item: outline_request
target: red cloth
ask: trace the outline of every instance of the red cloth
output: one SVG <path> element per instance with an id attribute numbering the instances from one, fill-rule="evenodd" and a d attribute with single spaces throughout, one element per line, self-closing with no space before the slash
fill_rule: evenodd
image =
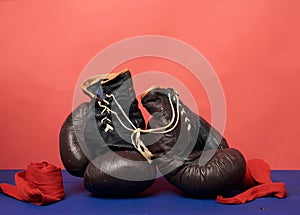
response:
<path id="1" fill-rule="evenodd" d="M 262 160 L 258 159 L 254 159 L 247 162 L 246 171 L 245 176 L 243 180 L 243 185 L 247 190 L 233 197 L 225 198 L 221 195 L 217 196 L 217 202 L 224 204 L 243 204 L 250 201 L 254 200 L 254 199 L 270 195 L 274 195 L 275 197 L 282 198 L 286 196 L 287 192 L 284 183 L 280 182 L 274 183 L 271 179 L 270 171 L 270 167 L 267 163 Z"/>
<path id="2" fill-rule="evenodd" d="M 48 204 L 62 200 L 64 197 L 64 190 L 61 169 L 53 165 L 46 162 L 40 163 L 32 163 L 28 166 L 26 171 L 19 172 L 15 174 L 15 180 L 16 186 L 11 185 L 6 183 L 0 184 L 0 191 L 19 200 L 29 202 L 38 205 L 43 205 Z"/>

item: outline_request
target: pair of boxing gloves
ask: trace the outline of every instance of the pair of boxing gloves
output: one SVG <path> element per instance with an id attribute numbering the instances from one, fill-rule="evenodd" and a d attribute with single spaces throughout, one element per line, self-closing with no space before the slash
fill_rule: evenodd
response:
<path id="1" fill-rule="evenodd" d="M 178 94 L 172 88 L 150 88 L 141 97 L 141 103 L 151 115 L 150 121 L 146 124 L 138 104 L 134 90 L 130 72 L 127 69 L 116 74 L 94 76 L 83 82 L 82 87 L 84 93 L 91 97 L 91 101 L 83 103 L 76 108 L 66 119 L 61 128 L 59 141 L 61 158 L 66 170 L 72 175 L 84 178 L 84 184 L 87 190 L 96 194 L 113 196 L 122 195 L 132 195 L 140 193 L 151 187 L 155 180 L 157 173 L 157 168 L 170 183 L 184 192 L 201 197 L 214 197 L 241 185 L 246 169 L 246 162 L 242 154 L 237 150 L 229 147 L 226 141 L 221 134 L 202 118 L 191 111 L 179 98 Z"/>

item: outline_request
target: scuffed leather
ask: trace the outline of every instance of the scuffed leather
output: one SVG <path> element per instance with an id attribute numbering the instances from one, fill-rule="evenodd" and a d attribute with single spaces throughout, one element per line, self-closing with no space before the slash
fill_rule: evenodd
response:
<path id="1" fill-rule="evenodd" d="M 113 94 L 116 98 L 122 107 L 125 113 L 128 114 L 129 118 L 134 125 L 138 128 L 140 128 L 144 129 L 146 125 L 145 122 L 144 118 L 141 111 L 138 106 L 138 101 L 137 101 L 135 92 L 133 88 L 133 84 L 131 74 L 128 70 L 127 72 L 121 74 L 115 78 L 109 81 L 102 84 L 102 88 L 104 96 L 108 94 Z M 105 98 L 113 103 L 111 105 L 115 111 L 119 111 L 115 106 L 114 102 L 108 98 Z M 122 116 L 121 112 L 118 114 Z"/>
<path id="2" fill-rule="evenodd" d="M 153 144 L 148 146 L 149 150 L 155 155 L 155 161 L 158 165 L 159 169 L 165 176 L 169 182 L 186 193 L 203 197 L 212 197 L 234 187 L 239 186 L 244 176 L 246 165 L 244 157 L 238 150 L 228 147 L 227 143 L 220 133 L 201 117 L 192 112 L 189 108 L 180 101 L 180 113 L 184 108 L 184 113 L 180 116 L 178 125 L 171 131 L 162 135 L 158 134 L 146 135 L 145 141 L 153 139 L 157 140 Z M 172 117 L 172 113 L 170 103 L 167 96 L 168 93 L 174 94 L 175 93 L 172 89 L 154 88 L 142 97 L 142 104 L 152 116 L 148 124 L 147 128 L 158 128 L 167 125 L 170 121 Z M 210 153 L 214 153 L 211 159 L 205 164 L 199 164 L 200 157 L 208 155 Z M 176 108 L 176 105 L 174 98 L 172 101 Z"/>
<path id="3" fill-rule="evenodd" d="M 154 183 L 156 175 L 156 170 L 154 166 L 149 165 L 141 155 L 137 152 L 124 150 L 125 151 L 111 152 L 106 153 L 103 155 L 98 157 L 91 162 L 88 166 L 85 173 L 84 180 L 84 184 L 86 189 L 95 194 L 109 196 L 116 196 L 133 195 L 141 192 L 146 190 Z M 135 180 L 125 180 L 130 178 L 135 176 Z M 132 160 L 137 162 L 131 162 Z M 149 179 L 147 180 L 141 180 L 143 179 Z"/>
<path id="4" fill-rule="evenodd" d="M 199 164 L 199 158 L 185 162 L 181 167 L 176 169 L 165 175 L 165 176 L 169 182 L 185 192 L 190 194 L 199 196 L 204 197 L 214 197 L 219 194 L 229 191 L 231 189 L 239 187 L 244 176 L 245 172 L 245 161 L 243 155 L 237 150 L 233 148 L 225 148 L 227 149 L 217 150 L 212 158 L 209 162 L 204 165 Z M 203 153 L 209 153 L 210 150 L 206 151 L 201 152 Z"/>
<path id="5" fill-rule="evenodd" d="M 86 156 L 84 151 L 82 147 L 84 147 L 83 132 L 83 128 L 85 124 L 87 113 L 89 109 L 89 103 L 85 102 L 80 105 L 71 113 L 67 117 L 62 126 L 60 131 L 59 140 L 60 155 L 64 166 L 69 173 L 74 176 L 83 177 L 85 169 L 89 162 L 89 160 Z"/>
<path id="6" fill-rule="evenodd" d="M 127 149 L 136 150 L 131 143 L 130 136 L 132 132 L 125 129 L 123 127 L 115 115 L 103 110 L 105 108 L 99 107 L 98 100 L 102 104 L 106 104 L 98 98 L 93 98 L 90 104 L 84 131 L 84 138 L 87 148 L 90 157 L 93 159 L 98 156 L 109 150 L 120 150 Z M 113 94 L 125 113 L 126 113 L 132 123 L 138 128 L 145 128 L 145 121 L 139 108 L 133 87 L 131 76 L 129 71 L 120 75 L 108 82 L 101 84 L 103 97 L 108 103 L 106 106 L 116 112 L 117 112 L 123 124 L 129 128 L 133 129 L 131 125 L 119 109 L 117 105 L 111 97 L 105 96 L 107 95 Z M 105 128 L 107 123 L 115 129 L 105 132 Z M 111 120 L 111 123 L 106 121 L 107 120 L 101 121 L 106 117 Z"/>
<path id="7" fill-rule="evenodd" d="M 84 184 L 87 190 L 93 193 L 103 195 L 132 195 L 146 190 L 153 184 L 156 174 L 156 169 L 155 165 L 150 165 L 142 155 L 138 153 L 132 144 L 130 138 L 132 131 L 128 130 L 123 127 L 122 123 L 128 128 L 132 129 L 137 128 L 145 129 L 145 121 L 139 108 L 134 90 L 130 72 L 127 71 L 106 82 L 100 82 L 99 85 L 102 89 L 97 91 L 94 87 L 95 92 L 101 92 L 101 96 L 94 97 L 89 105 L 88 112 L 84 129 L 84 140 L 86 145 L 88 157 L 92 160 L 86 169 L 84 176 Z M 131 176 L 149 178 L 149 180 L 125 180 L 121 178 L 126 176 L 127 173 Z M 99 102 L 118 114 L 121 122 L 109 111 L 105 111 L 105 108 L 100 106 Z M 113 95 L 120 106 L 131 122 L 128 121 L 113 98 L 109 96 Z M 106 129 L 109 124 L 113 129 Z M 113 177 L 114 173 L 121 177 Z M 137 162 L 129 162 L 133 160 Z"/>

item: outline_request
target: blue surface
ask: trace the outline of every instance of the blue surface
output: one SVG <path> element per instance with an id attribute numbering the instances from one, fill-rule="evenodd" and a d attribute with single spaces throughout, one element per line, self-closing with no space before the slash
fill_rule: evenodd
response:
<path id="1" fill-rule="evenodd" d="M 103 215 L 108 214 L 148 215 L 157 214 L 170 214 L 174 215 L 181 214 L 186 214 L 190 215 L 197 214 L 209 214 L 213 215 L 218 214 L 240 214 L 244 215 L 251 214 L 276 214 L 280 215 L 287 214 L 300 214 L 300 171 L 272 171 L 272 177 L 273 181 L 281 181 L 285 183 L 287 188 L 288 194 L 287 198 L 283 199 L 279 199 L 272 197 L 260 198 L 243 205 L 225 205 L 219 204 L 214 200 L 210 200 L 196 199 L 185 196 L 180 192 L 171 186 L 162 178 L 157 179 L 154 185 L 147 191 L 138 197 L 130 198 L 103 198 L 95 197 L 85 190 L 81 178 L 72 177 L 68 173 L 63 171 L 65 194 L 65 199 L 59 202 L 46 206 L 37 206 L 32 204 L 19 201 L 0 193 L 0 214 L 28 214 L 32 215 L 63 214 L 99 214 Z M 0 170 L 0 183 L 4 182 L 13 184 L 15 171 L 11 170 Z"/>

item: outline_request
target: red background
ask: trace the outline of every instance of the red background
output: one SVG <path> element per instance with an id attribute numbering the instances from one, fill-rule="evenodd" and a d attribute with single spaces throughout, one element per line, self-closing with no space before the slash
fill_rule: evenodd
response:
<path id="1" fill-rule="evenodd" d="M 152 34 L 173 37 L 190 44 L 205 56 L 214 68 L 223 86 L 227 104 L 227 119 L 225 135 L 230 145 L 241 150 L 247 159 L 262 158 L 270 164 L 272 169 L 300 169 L 298 134 L 300 130 L 299 96 L 300 84 L 299 73 L 300 39 L 299 19 L 300 1 L 261 0 L 245 1 L 185 1 L 181 3 L 172 0 L 110 1 L 49 0 L 47 1 L 0 1 L 0 84 L 1 88 L 0 127 L 1 136 L 0 155 L 0 169 L 24 168 L 31 162 L 48 161 L 62 167 L 59 155 L 58 138 L 60 127 L 68 113 L 72 110 L 73 91 L 77 80 L 85 66 L 91 58 L 104 48 L 117 41 L 134 36 Z M 127 63 L 134 74 L 147 70 L 163 71 L 182 79 L 184 83 L 189 83 L 188 75 L 178 75 L 183 69 L 171 63 L 158 59 L 145 59 L 143 63 Z M 202 102 L 203 117 L 210 119 L 209 103 Z M 205 94 L 200 93 L 197 102 L 206 101 Z M 144 84 L 150 84 L 147 79 Z"/>

